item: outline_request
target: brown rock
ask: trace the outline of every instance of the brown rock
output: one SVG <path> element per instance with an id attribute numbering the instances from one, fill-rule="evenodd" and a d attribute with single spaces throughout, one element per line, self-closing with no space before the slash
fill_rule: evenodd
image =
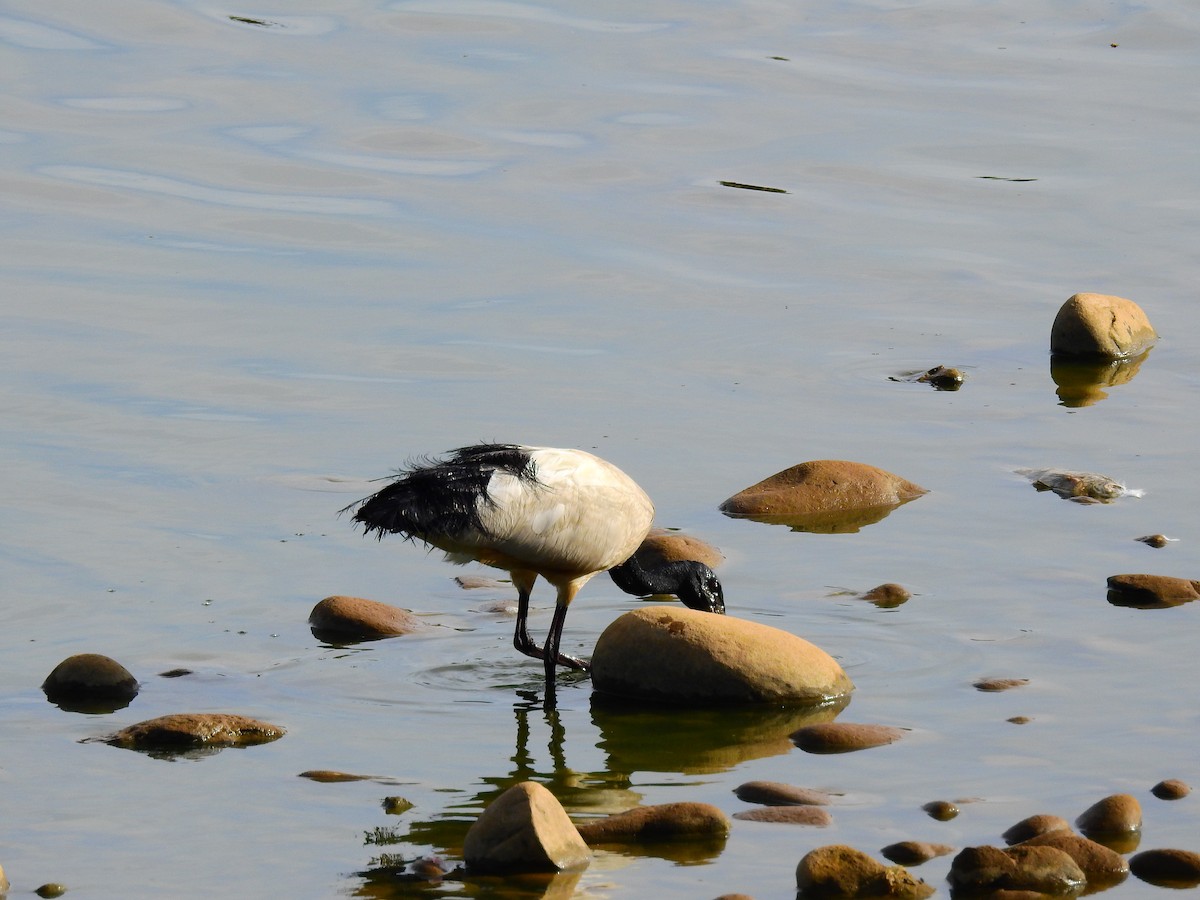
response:
<path id="1" fill-rule="evenodd" d="M 944 800 L 930 801 L 921 807 L 930 817 L 938 821 L 949 821 L 958 816 L 960 811 L 958 806 L 949 801 Z"/>
<path id="2" fill-rule="evenodd" d="M 726 837 L 731 826 L 730 820 L 716 807 L 706 803 L 678 802 L 637 808 L 579 825 L 578 832 L 588 845 L 700 838 Z"/>
<path id="3" fill-rule="evenodd" d="M 845 845 L 829 845 L 814 849 L 803 857 L 797 866 L 796 878 L 799 895 L 806 898 L 848 898 L 869 896 L 920 899 L 934 893 L 934 888 L 899 866 L 886 867 L 862 852 Z"/>
<path id="4" fill-rule="evenodd" d="M 987 678 L 976 682 L 972 685 L 978 690 L 984 692 L 1000 692 L 1029 684 L 1029 679 L 1019 678 Z"/>
<path id="5" fill-rule="evenodd" d="M 1107 578 L 1108 601 L 1114 605 L 1144 608 L 1160 608 L 1180 605 L 1200 598 L 1200 582 L 1175 577 L 1147 574 L 1119 574 Z"/>
<path id="6" fill-rule="evenodd" d="M 1200 853 L 1177 849 L 1157 849 L 1144 851 L 1133 856 L 1129 861 L 1130 869 L 1137 878 L 1152 884 L 1163 887 L 1182 888 L 1200 886 Z"/>
<path id="7" fill-rule="evenodd" d="M 869 601 L 882 608 L 893 608 L 903 604 L 912 596 L 911 592 L 899 584 L 893 583 L 884 583 L 862 594 L 862 598 Z"/>
<path id="8" fill-rule="evenodd" d="M 297 776 L 321 783 L 339 783 L 372 780 L 373 776 L 352 774 L 333 770 L 307 770 Z"/>
<path id="9" fill-rule="evenodd" d="M 831 722 L 811 725 L 800 729 L 790 736 L 794 744 L 806 752 L 828 754 L 855 751 L 889 744 L 901 738 L 904 733 L 902 729 L 890 726 L 876 724 Z"/>
<path id="10" fill-rule="evenodd" d="M 635 554 L 646 568 L 656 567 L 666 563 L 677 561 L 698 561 L 715 570 L 724 560 L 724 556 L 717 548 L 697 538 L 685 534 L 655 529 L 642 542 Z"/>
<path id="11" fill-rule="evenodd" d="M 772 806 L 803 805 L 828 805 L 832 798 L 828 792 L 794 786 L 778 782 L 766 781 L 750 781 L 739 786 L 733 791 L 741 801 Z"/>
<path id="12" fill-rule="evenodd" d="M 1118 359 L 1137 355 L 1152 346 L 1157 339 L 1157 335 L 1143 310 L 1133 301 L 1115 296 L 1091 293 L 1078 293 L 1069 298 L 1058 311 L 1051 330 L 1051 351 L 1057 354 Z"/>
<path id="13" fill-rule="evenodd" d="M 126 668 L 110 657 L 92 653 L 84 653 L 70 656 L 59 663 L 46 678 L 41 688 L 52 702 L 79 700 L 104 700 L 127 701 L 137 695 L 139 687 L 138 682 Z"/>
<path id="14" fill-rule="evenodd" d="M 889 845 L 881 850 L 881 854 L 886 858 L 895 863 L 907 866 L 921 864 L 931 859 L 951 853 L 954 847 L 944 844 L 907 840 Z"/>
<path id="15" fill-rule="evenodd" d="M 144 750 L 180 750 L 205 746 L 248 746 L 274 741 L 286 733 L 282 727 L 240 715 L 213 713 L 172 714 L 145 721 L 123 729 L 107 739 L 108 743 L 129 749 Z"/>
<path id="16" fill-rule="evenodd" d="M 1024 715 L 1018 715 L 1006 719 L 1007 722 L 1019 725 L 1027 724 L 1033 720 L 1029 717 Z"/>
<path id="17" fill-rule="evenodd" d="M 1058 832 L 1071 832 L 1071 826 L 1066 820 L 1058 816 L 1046 814 L 1038 814 L 1026 818 L 1017 823 L 1004 832 L 1003 837 L 1007 844 L 1015 844 L 1023 842 L 1040 835 Z"/>
<path id="18" fill-rule="evenodd" d="M 324 598 L 310 612 L 309 623 L 314 632 L 360 639 L 375 639 L 402 635 L 423 629 L 420 622 L 410 611 L 368 599 L 339 595 Z"/>
<path id="19" fill-rule="evenodd" d="M 837 460 L 818 460 L 795 465 L 741 491 L 720 504 L 721 511 L 731 516 L 802 516 L 863 508 L 895 506 L 913 499 L 927 492 L 924 488 L 889 472 L 866 464 Z"/>
<path id="20" fill-rule="evenodd" d="M 1015 846 L 1003 849 L 990 846 L 966 847 L 954 858 L 947 878 L 953 890 L 968 893 L 981 893 L 997 891 L 1032 891 L 1048 894 L 1061 894 L 1076 891 L 1085 884 L 1084 873 L 1069 855 L 1063 851 L 1052 847 Z"/>
<path id="21" fill-rule="evenodd" d="M 1137 831 L 1141 829 L 1142 817 L 1140 805 L 1136 798 L 1128 794 L 1115 794 L 1098 801 L 1082 813 L 1076 820 L 1076 824 L 1084 834 L 1090 837 L 1094 835 L 1112 835 Z"/>
<path id="22" fill-rule="evenodd" d="M 1081 836 L 1065 831 L 1053 831 L 1032 837 L 1019 846 L 1045 846 L 1057 848 L 1068 854 L 1084 873 L 1089 889 L 1097 889 L 1114 885 L 1124 880 L 1129 872 L 1129 866 L 1120 854 L 1109 848 Z"/>
<path id="23" fill-rule="evenodd" d="M 512 787 L 493 800 L 467 832 L 463 848 L 464 860 L 468 869 L 481 873 L 551 871 L 586 867 L 590 860 L 590 852 L 559 802 L 549 790 L 536 782 L 523 782 Z"/>
<path id="24" fill-rule="evenodd" d="M 1188 795 L 1191 790 L 1190 786 L 1178 779 L 1166 779 L 1156 784 L 1151 790 L 1152 794 L 1159 799 L 1168 800 L 1173 800 L 1180 799 Z"/>
<path id="25" fill-rule="evenodd" d="M 796 824 L 818 827 L 826 827 L 833 823 L 832 815 L 824 808 L 820 806 L 790 805 L 786 806 L 769 806 L 736 812 L 733 817 L 740 820 L 764 822 Z"/>
<path id="26" fill-rule="evenodd" d="M 854 689 L 838 662 L 818 647 L 786 631 L 730 616 L 720 616 L 675 606 L 642 607 L 622 615 L 605 629 L 595 647 L 591 663 L 593 685 L 597 691 L 644 699 L 694 703 L 749 703 L 768 702 L 818 706 L 844 696 Z"/>
<path id="27" fill-rule="evenodd" d="M 1144 535 L 1134 539 L 1152 547 L 1160 549 L 1165 547 L 1170 543 L 1178 539 L 1172 539 L 1161 533 Z"/>

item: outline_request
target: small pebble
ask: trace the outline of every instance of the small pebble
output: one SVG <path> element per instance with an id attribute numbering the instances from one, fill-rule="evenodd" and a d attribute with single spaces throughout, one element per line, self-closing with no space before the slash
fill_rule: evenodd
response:
<path id="1" fill-rule="evenodd" d="M 778 782 L 762 781 L 750 781 L 739 786 L 733 791 L 741 801 L 772 806 L 803 805 L 829 805 L 833 796 L 822 791 L 794 786 Z"/>
<path id="2" fill-rule="evenodd" d="M 1178 539 L 1168 537 L 1163 534 L 1152 534 L 1139 537 L 1134 539 L 1155 548 L 1163 548 L 1169 543 L 1177 541 Z"/>
<path id="3" fill-rule="evenodd" d="M 1029 723 L 1032 720 L 1029 716 L 1019 715 L 1006 719 L 1007 722 L 1014 724 L 1021 725 Z"/>
<path id="4" fill-rule="evenodd" d="M 908 866 L 921 864 L 931 859 L 951 853 L 955 849 L 951 846 L 944 844 L 908 840 L 889 845 L 880 851 L 883 856 L 896 864 Z"/>
<path id="5" fill-rule="evenodd" d="M 414 804 L 403 797 L 397 796 L 387 796 L 381 801 L 381 805 L 386 814 L 393 815 L 399 815 L 413 808 Z"/>
<path id="6" fill-rule="evenodd" d="M 791 735 L 791 739 L 800 749 L 810 753 L 827 754 L 848 752 L 882 746 L 899 740 L 904 734 L 903 729 L 879 724 L 829 722 L 812 725 L 800 729 Z"/>
<path id="7" fill-rule="evenodd" d="M 877 586 L 862 595 L 863 599 L 871 602 L 881 608 L 895 608 L 906 602 L 912 595 L 910 591 L 897 583 L 886 583 Z"/>
<path id="8" fill-rule="evenodd" d="M 998 692 L 1008 690 L 1025 685 L 1029 683 L 1029 679 L 1019 678 L 989 678 L 975 682 L 973 686 L 978 690 L 984 692 Z"/>
<path id="9" fill-rule="evenodd" d="M 1151 790 L 1152 794 L 1156 797 L 1163 800 L 1175 800 L 1180 799 L 1186 796 L 1190 793 L 1191 789 L 1189 785 L 1182 781 L 1177 779 L 1168 779 L 1158 782 Z"/>
<path id="10" fill-rule="evenodd" d="M 767 806 L 743 811 L 733 814 L 733 818 L 745 821 L 753 821 L 804 825 L 818 827 L 826 827 L 833 822 L 831 814 L 824 808 L 819 806 L 788 805 L 790 806 Z"/>
<path id="11" fill-rule="evenodd" d="M 359 775 L 331 770 L 309 770 L 299 774 L 300 777 L 321 783 L 337 783 L 370 780 L 372 776 Z"/>
<path id="12" fill-rule="evenodd" d="M 957 805 L 949 801 L 941 800 L 928 802 L 921 807 L 929 816 L 939 821 L 947 821 L 951 820 L 959 815 L 960 811 Z"/>
<path id="13" fill-rule="evenodd" d="M 36 888 L 34 892 L 40 897 L 45 898 L 56 898 L 61 896 L 67 892 L 66 886 L 60 883 L 47 883 Z"/>

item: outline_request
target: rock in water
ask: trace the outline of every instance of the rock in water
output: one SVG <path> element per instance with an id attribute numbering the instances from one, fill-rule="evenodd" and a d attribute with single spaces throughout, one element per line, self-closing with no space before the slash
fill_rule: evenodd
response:
<path id="1" fill-rule="evenodd" d="M 422 626 L 410 611 L 368 599 L 334 594 L 317 603 L 310 614 L 309 623 L 313 633 L 327 637 L 369 640 L 402 635 L 421 630 Z"/>
<path id="2" fill-rule="evenodd" d="M 55 667 L 42 684 L 42 689 L 52 702 L 76 700 L 104 700 L 127 701 L 137 695 L 139 687 L 138 682 L 128 670 L 114 659 L 100 654 L 84 653 L 67 657 Z"/>
<path id="3" fill-rule="evenodd" d="M 819 705 L 845 697 L 854 687 L 834 658 L 811 643 L 782 630 L 730 616 L 719 616 L 675 606 L 652 606 L 628 612 L 609 625 L 598 640 L 592 658 L 592 682 L 597 691 L 646 700 L 681 702 L 699 705 L 717 703 L 786 703 L 796 705 Z"/>
<path id="4" fill-rule="evenodd" d="M 491 803 L 467 832 L 463 848 L 464 860 L 469 870 L 477 872 L 532 872 L 584 868 L 590 861 L 590 851 L 560 803 L 548 789 L 535 782 L 523 782 L 507 790 Z"/>
<path id="5" fill-rule="evenodd" d="M 711 804 L 695 802 L 677 802 L 633 809 L 579 825 L 578 832 L 588 845 L 707 838 L 723 838 L 728 835 L 731 825 L 729 818 L 720 810 Z"/>
<path id="6" fill-rule="evenodd" d="M 1051 349 L 1053 353 L 1076 356 L 1118 359 L 1136 355 L 1148 349 L 1157 339 L 1157 335 L 1143 310 L 1133 301 L 1115 296 L 1092 293 L 1077 293 L 1068 299 L 1058 311 L 1051 330 Z"/>
<path id="7" fill-rule="evenodd" d="M 838 460 L 819 460 L 799 464 L 777 473 L 739 492 L 721 504 L 720 510 L 729 516 L 763 517 L 789 517 L 824 514 L 866 508 L 895 506 L 927 493 L 926 489 L 889 472 L 867 464 Z"/>
<path id="8" fill-rule="evenodd" d="M 858 897 L 885 897 L 918 900 L 934 893 L 934 888 L 914 876 L 901 866 L 885 866 L 864 853 L 846 845 L 827 845 L 812 850 L 801 859 L 796 870 L 797 889 L 801 898 L 836 898 L 842 900 Z"/>
<path id="9" fill-rule="evenodd" d="M 179 751 L 197 747 L 247 746 L 274 741 L 285 734 L 285 728 L 240 715 L 213 713 L 172 714 L 145 721 L 125 728 L 108 738 L 107 743 L 130 749 Z"/>

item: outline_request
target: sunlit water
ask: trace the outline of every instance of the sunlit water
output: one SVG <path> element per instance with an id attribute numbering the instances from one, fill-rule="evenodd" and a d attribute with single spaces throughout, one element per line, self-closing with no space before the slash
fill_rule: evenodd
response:
<path id="1" fill-rule="evenodd" d="M 999 842 L 1002 830 L 1033 812 L 1074 816 L 1107 793 L 1133 792 L 1146 810 L 1142 846 L 1198 849 L 1195 801 L 1156 802 L 1147 790 L 1162 777 L 1198 782 L 1194 609 L 1128 610 L 1105 602 L 1105 576 L 1130 571 L 1196 577 L 1197 267 L 1200 15 L 1186 3 L 549 4 L 402 1 L 231 8 L 182 3 L 8 3 L 0 17 L 5 432 L 0 685 L 0 860 L 18 895 L 51 880 L 91 898 L 404 894 L 378 862 L 455 852 L 466 826 L 503 786 L 534 777 L 581 816 L 685 799 L 741 810 L 732 788 L 758 778 L 841 792 L 827 830 L 737 821 L 724 845 L 603 852 L 583 875 L 545 888 L 554 896 L 791 896 L 796 861 L 818 844 L 849 843 L 868 852 L 909 837 L 963 846 Z M 686 712 L 623 715 L 592 707 L 588 680 L 564 678 L 555 717 L 540 710 L 540 664 L 514 654 L 504 588 L 462 592 L 440 558 L 398 541 L 364 541 L 336 511 L 405 459 L 483 439 L 593 448 L 631 473 L 656 500 L 659 520 L 718 544 L 729 612 L 803 635 L 839 657 L 859 688 L 841 719 L 901 725 L 912 733 L 886 749 L 813 758 L 790 746 L 791 714 L 763 713 L 740 723 Z M 932 492 L 855 535 L 816 535 L 723 517 L 715 507 L 730 494 L 792 464 L 821 457 L 867 461 L 922 484 Z M 1060 406 L 1048 368 L 1048 328 L 1061 301 L 1084 289 L 1131 297 L 1145 308 L 1163 338 L 1133 379 L 1086 408 Z M 255 715 L 289 729 L 275 744 L 170 762 L 84 740 L 160 714 L 206 709 Z M 332 592 L 367 596 L 417 610 L 433 626 L 421 635 L 339 649 L 317 642 L 305 624 L 311 605 Z M 38 686 L 57 661 L 79 651 L 113 655 L 144 682 L 134 703 L 108 716 L 67 713 L 46 702 Z M 1101 471 L 1146 494 L 1086 507 L 1032 489 L 1015 468 Z M 588 654 L 606 624 L 638 603 L 597 577 L 568 617 L 563 649 Z M 942 363 L 969 375 L 957 394 L 887 378 Z M 915 593 L 901 608 L 882 610 L 851 595 L 890 580 Z M 514 896 L 514 884 L 446 882 L 437 892 Z M 949 824 L 920 811 L 933 799 L 975 799 Z M 322 767 L 382 780 L 321 785 L 296 776 Z M 980 676 L 1029 678 L 1027 687 L 992 695 L 971 687 Z M 946 857 L 916 870 L 945 892 Z M 1159 551 L 1132 539 L 1155 531 L 1182 539 Z M 1154 897 L 1161 891 L 1130 879 L 1112 895 Z M 533 626 L 545 630 L 551 594 L 541 586 Z M 379 807 L 392 794 L 415 804 L 397 817 Z M 722 187 L 721 180 L 777 188 L 786 194 Z"/>

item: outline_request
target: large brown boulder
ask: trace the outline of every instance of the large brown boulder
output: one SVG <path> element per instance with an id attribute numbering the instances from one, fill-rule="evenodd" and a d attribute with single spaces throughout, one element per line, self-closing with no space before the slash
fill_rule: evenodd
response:
<path id="1" fill-rule="evenodd" d="M 966 847 L 956 855 L 947 878 L 953 891 L 968 894 L 982 894 L 1000 891 L 1028 891 L 1044 894 L 1064 894 L 1076 892 L 1086 883 L 1085 875 L 1069 854 L 1055 847 L 1019 845 L 1002 849 L 991 846 Z"/>
<path id="2" fill-rule="evenodd" d="M 1107 600 L 1114 605 L 1141 608 L 1165 608 L 1200 599 L 1200 582 L 1177 577 L 1147 574 L 1121 574 L 1107 577 Z"/>
<path id="3" fill-rule="evenodd" d="M 464 862 L 475 873 L 552 871 L 583 868 L 590 862 L 590 851 L 560 803 L 548 789 L 535 782 L 523 782 L 512 787 L 493 800 L 467 832 L 463 846 Z"/>
<path id="4" fill-rule="evenodd" d="M 1068 299 L 1058 311 L 1051 330 L 1051 351 L 1057 354 L 1117 359 L 1136 355 L 1148 349 L 1157 340 L 1157 335 L 1143 310 L 1133 301 L 1120 297 L 1094 293 L 1077 293 Z"/>
<path id="5" fill-rule="evenodd" d="M 628 612 L 609 625 L 598 640 L 591 660 L 593 685 L 598 691 L 641 699 L 699 704 L 714 703 L 782 703 L 814 706 L 843 697 L 854 689 L 851 681 L 834 658 L 810 642 L 782 630 L 730 616 L 719 616 L 675 606 L 652 606 Z"/>
<path id="6" fill-rule="evenodd" d="M 812 850 L 801 859 L 796 870 L 798 895 L 803 898 L 831 898 L 880 897 L 907 898 L 918 900 L 934 893 L 934 888 L 914 876 L 901 866 L 885 866 L 864 853 L 846 845 L 827 845 Z"/>

